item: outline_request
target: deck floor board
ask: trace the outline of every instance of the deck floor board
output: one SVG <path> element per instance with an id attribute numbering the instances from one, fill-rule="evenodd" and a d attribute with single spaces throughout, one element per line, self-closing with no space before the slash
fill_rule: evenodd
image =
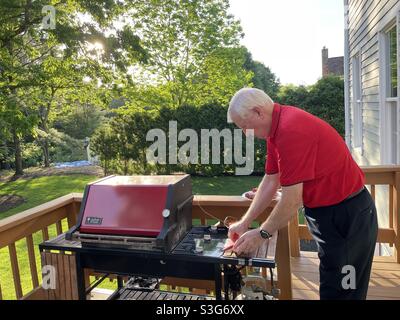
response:
<path id="1" fill-rule="evenodd" d="M 292 257 L 291 262 L 292 275 L 293 295 L 293 300 L 312 300 L 319 299 L 319 260 L 316 253 L 312 252 L 301 252 L 301 257 L 296 258 Z M 389 300 L 396 299 L 400 299 L 400 264 L 395 263 L 392 257 L 375 257 L 373 264 L 367 299 L 370 300 L 380 300 L 385 299 Z"/>

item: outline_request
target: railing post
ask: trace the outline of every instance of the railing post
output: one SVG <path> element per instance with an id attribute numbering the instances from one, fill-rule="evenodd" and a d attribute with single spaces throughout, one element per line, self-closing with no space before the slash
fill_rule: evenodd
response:
<path id="1" fill-rule="evenodd" d="M 36 263 L 36 259 L 35 255 L 33 238 L 32 234 L 26 237 L 27 247 L 31 273 L 32 282 L 33 288 L 35 288 L 39 286 L 38 273 Z"/>
<path id="2" fill-rule="evenodd" d="M 389 185 L 389 228 L 392 228 L 393 230 L 394 206 L 394 187 L 393 185 Z M 393 247 L 393 243 L 389 243 L 390 247 Z"/>
<path id="3" fill-rule="evenodd" d="M 15 243 L 13 243 L 8 246 L 9 248 L 9 252 L 12 271 L 14 282 L 14 286 L 17 300 L 18 299 L 20 299 L 23 295 L 23 293 L 21 283 L 20 273 L 17 254 L 16 247 Z"/>
<path id="4" fill-rule="evenodd" d="M 400 172 L 396 171 L 395 175 L 394 194 L 393 198 L 394 202 L 393 219 L 393 226 L 395 233 L 394 254 L 397 263 L 400 263 Z"/>
<path id="5" fill-rule="evenodd" d="M 276 256 L 278 279 L 278 285 L 281 291 L 279 299 L 284 300 L 292 300 L 292 284 L 291 265 L 290 248 L 289 239 L 289 235 L 288 226 L 279 230 L 277 242 L 277 249 Z"/>
<path id="6" fill-rule="evenodd" d="M 290 252 L 292 257 L 300 257 L 300 249 L 299 230 L 298 213 L 296 213 L 292 219 L 289 224 L 289 230 L 290 248 Z"/>
<path id="7" fill-rule="evenodd" d="M 73 202 L 67 206 L 67 214 L 68 228 L 71 228 L 76 225 L 78 212 L 79 212 L 79 207 L 80 209 L 79 203 L 78 203 L 74 201 L 75 202 Z"/>

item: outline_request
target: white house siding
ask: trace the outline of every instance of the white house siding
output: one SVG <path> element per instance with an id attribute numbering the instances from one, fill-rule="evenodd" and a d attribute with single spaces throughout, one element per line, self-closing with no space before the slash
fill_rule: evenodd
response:
<path id="1" fill-rule="evenodd" d="M 381 156 L 380 99 L 380 65 L 379 38 L 378 33 L 388 24 L 395 19 L 400 9 L 400 0 L 348 0 L 348 42 L 345 47 L 349 65 L 349 71 L 345 76 L 348 81 L 348 86 L 349 124 L 346 135 L 350 137 L 350 148 L 355 159 L 360 165 L 377 165 L 382 164 Z M 362 123 L 362 147 L 354 149 L 354 114 L 353 91 L 353 70 L 352 59 L 357 53 L 360 55 L 361 67 Z M 388 208 L 388 188 L 383 186 L 378 186 L 376 190 L 376 202 L 378 210 L 380 227 L 389 227 Z M 382 246 L 382 253 L 386 253 L 389 250 L 387 246 Z"/>

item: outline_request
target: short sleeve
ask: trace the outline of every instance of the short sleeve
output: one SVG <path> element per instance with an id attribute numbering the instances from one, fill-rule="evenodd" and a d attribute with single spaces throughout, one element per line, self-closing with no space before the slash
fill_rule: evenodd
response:
<path id="1" fill-rule="evenodd" d="M 284 138 L 279 139 L 276 143 L 279 156 L 280 168 L 280 181 L 282 186 L 289 186 L 315 179 L 316 163 L 318 148 L 318 140 L 313 137 L 297 132 L 291 132 L 286 134 Z"/>
<path id="2" fill-rule="evenodd" d="M 269 175 L 275 174 L 279 172 L 278 157 L 277 151 L 275 145 L 268 138 L 267 143 L 267 158 L 265 168 L 265 173 Z"/>

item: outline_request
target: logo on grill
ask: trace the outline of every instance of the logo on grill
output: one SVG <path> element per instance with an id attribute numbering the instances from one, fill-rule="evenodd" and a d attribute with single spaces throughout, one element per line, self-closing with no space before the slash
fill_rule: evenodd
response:
<path id="1" fill-rule="evenodd" d="M 102 223 L 103 218 L 97 217 L 87 217 L 85 223 L 91 225 L 101 225 Z"/>

